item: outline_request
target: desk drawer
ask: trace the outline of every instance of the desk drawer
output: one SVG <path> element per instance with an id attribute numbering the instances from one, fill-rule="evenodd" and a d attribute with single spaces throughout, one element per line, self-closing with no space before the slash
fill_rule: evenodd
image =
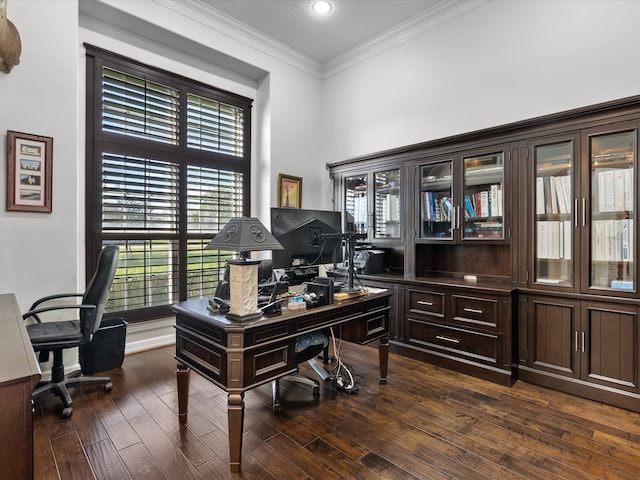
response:
<path id="1" fill-rule="evenodd" d="M 180 326 L 176 326 L 176 357 L 178 361 L 191 368 L 197 371 L 210 380 L 220 385 L 225 383 L 227 379 L 226 356 L 224 349 L 207 337 L 198 334 Z"/>
<path id="2" fill-rule="evenodd" d="M 389 332 L 389 308 L 382 311 L 373 312 L 360 318 L 359 320 L 344 324 L 340 327 L 343 340 L 351 341 L 357 343 L 365 343 L 387 336 Z"/>
<path id="3" fill-rule="evenodd" d="M 445 294 L 443 293 L 415 290 L 408 290 L 409 298 L 408 309 L 411 313 L 424 314 L 440 317 L 443 317 L 445 312 Z"/>
<path id="4" fill-rule="evenodd" d="M 501 328 L 499 317 L 499 305 L 498 300 L 494 299 L 457 295 L 452 295 L 453 307 L 453 317 L 454 323 L 460 322 L 468 324 L 472 326 L 497 330 Z"/>
<path id="5" fill-rule="evenodd" d="M 463 357 L 493 365 L 499 364 L 502 344 L 500 335 L 482 333 L 440 325 L 409 318 L 408 324 L 409 328 L 409 343 L 420 346 Z"/>

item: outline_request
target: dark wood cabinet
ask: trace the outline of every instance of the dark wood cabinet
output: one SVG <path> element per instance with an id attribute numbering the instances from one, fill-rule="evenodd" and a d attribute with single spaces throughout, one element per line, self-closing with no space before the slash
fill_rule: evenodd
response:
<path id="1" fill-rule="evenodd" d="M 372 279 L 395 285 L 394 320 L 391 326 L 392 349 L 403 354 L 502 383 L 520 379 L 640 412 L 640 343 L 638 317 L 640 308 L 639 259 L 638 132 L 640 128 L 640 95 L 400 148 L 328 165 L 331 175 L 336 181 L 334 205 L 344 210 L 343 177 L 357 171 L 382 171 L 400 166 L 403 235 L 386 253 L 395 267 Z"/>
<path id="2" fill-rule="evenodd" d="M 0 299 L 0 329 L 3 333 L 0 337 L 0 407 L 3 417 L 0 427 L 0 462 L 3 478 L 12 479 L 26 479 L 33 478 L 33 426 L 31 393 L 42 376 L 19 309 L 13 294 L 1 294 Z"/>
<path id="3" fill-rule="evenodd" d="M 425 359 L 433 363 L 507 385 L 512 384 L 511 351 L 511 328 L 512 290 L 508 284 L 473 284 L 442 279 L 422 280 L 405 285 L 405 309 L 403 319 L 403 338 L 396 346 L 396 351 Z"/>
<path id="4" fill-rule="evenodd" d="M 518 376 L 523 380 L 625 407 L 637 411 L 639 407 L 640 395 L 638 372 L 640 363 L 638 348 L 640 344 L 639 313 L 637 306 L 611 302 L 531 295 L 522 295 L 520 300 L 525 309 L 519 317 L 521 333 L 519 337 L 521 355 Z"/>

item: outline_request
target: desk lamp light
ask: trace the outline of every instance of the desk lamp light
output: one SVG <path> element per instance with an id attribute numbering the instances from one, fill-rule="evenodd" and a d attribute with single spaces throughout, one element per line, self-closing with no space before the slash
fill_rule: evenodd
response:
<path id="1" fill-rule="evenodd" d="M 284 249 L 281 245 L 257 218 L 247 217 L 237 217 L 230 220 L 205 248 L 239 252 L 240 259 L 228 261 L 229 267 L 229 280 L 230 308 L 226 318 L 233 320 L 249 320 L 261 317 L 257 307 L 258 297 L 258 266 L 261 260 L 252 260 L 247 258 L 249 252 L 258 251 Z"/>

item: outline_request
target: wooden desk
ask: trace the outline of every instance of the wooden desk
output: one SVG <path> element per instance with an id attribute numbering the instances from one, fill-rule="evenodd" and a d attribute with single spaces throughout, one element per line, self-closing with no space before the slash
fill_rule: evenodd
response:
<path id="1" fill-rule="evenodd" d="M 2 477 L 9 479 L 24 479 L 33 478 L 33 423 L 31 393 L 42 376 L 17 303 L 13 294 L 0 294 L 0 409 L 3 419 L 0 426 L 0 465 L 2 465 Z"/>
<path id="2" fill-rule="evenodd" d="M 298 335 L 340 325 L 343 340 L 365 343 L 379 339 L 380 383 L 386 383 L 388 359 L 390 291 L 381 289 L 371 289 L 368 295 L 308 310 L 290 311 L 283 309 L 281 316 L 264 316 L 256 320 L 241 322 L 228 320 L 222 315 L 212 313 L 207 308 L 207 299 L 181 302 L 171 307 L 176 314 L 176 358 L 178 362 L 177 374 L 180 422 L 186 422 L 189 384 L 189 373 L 192 368 L 228 393 L 228 424 L 231 471 L 237 472 L 240 468 L 244 407 L 244 392 L 250 389 L 296 371 L 295 354 L 295 340 Z"/>

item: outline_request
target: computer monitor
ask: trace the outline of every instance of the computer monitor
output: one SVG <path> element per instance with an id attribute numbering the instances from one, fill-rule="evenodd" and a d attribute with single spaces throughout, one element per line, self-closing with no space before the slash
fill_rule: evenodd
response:
<path id="1" fill-rule="evenodd" d="M 341 245 L 342 221 L 340 212 L 321 210 L 278 208 L 273 207 L 271 211 L 271 233 L 285 249 L 273 251 L 273 269 L 284 269 L 299 265 L 317 265 L 341 262 L 343 257 Z"/>

